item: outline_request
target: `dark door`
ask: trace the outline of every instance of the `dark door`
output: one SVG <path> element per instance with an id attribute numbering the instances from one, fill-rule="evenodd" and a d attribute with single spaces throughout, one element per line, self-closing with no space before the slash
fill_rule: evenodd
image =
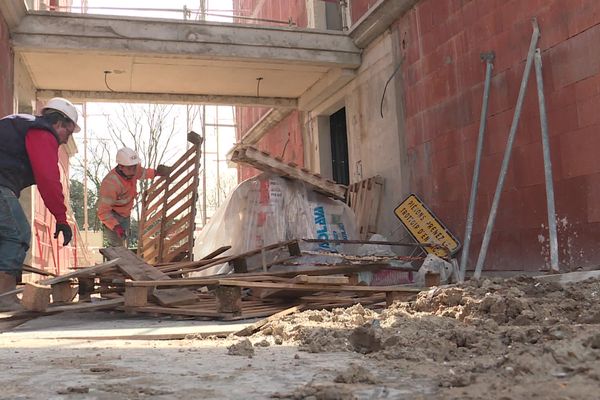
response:
<path id="1" fill-rule="evenodd" d="M 349 172 L 348 149 L 346 123 L 345 107 L 330 116 L 330 132 L 331 138 L 332 160 L 333 180 L 339 184 L 348 185 L 349 183 Z"/>

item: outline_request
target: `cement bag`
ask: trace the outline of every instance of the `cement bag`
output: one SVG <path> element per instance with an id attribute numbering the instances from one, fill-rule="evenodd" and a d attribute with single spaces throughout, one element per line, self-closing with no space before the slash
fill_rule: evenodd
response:
<path id="1" fill-rule="evenodd" d="M 239 254 L 272 244 L 298 238 L 354 239 L 358 237 L 354 215 L 351 209 L 341 202 L 308 190 L 302 182 L 264 173 L 258 176 L 242 182 L 238 186 L 226 200 L 196 238 L 193 253 L 196 260 L 222 246 L 229 245 L 233 247 L 223 255 Z M 230 265 L 224 264 L 193 275 L 200 276 L 230 272 Z M 310 245 L 314 249 L 335 250 L 335 245 Z"/>

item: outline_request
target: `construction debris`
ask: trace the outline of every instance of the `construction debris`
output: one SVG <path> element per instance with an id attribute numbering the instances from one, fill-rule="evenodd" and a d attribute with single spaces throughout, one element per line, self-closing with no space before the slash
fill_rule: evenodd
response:
<path id="1" fill-rule="evenodd" d="M 28 284 L 23 294 L 23 303 L 29 311 L 49 313 L 61 311 L 107 308 L 127 312 L 205 319 L 234 320 L 286 315 L 304 309 L 329 309 L 357 304 L 384 306 L 396 300 L 414 298 L 422 289 L 408 285 L 367 286 L 358 284 L 361 273 L 393 268 L 393 262 L 403 257 L 348 256 L 338 254 L 331 261 L 325 252 L 316 257 L 314 251 L 301 251 L 301 246 L 315 247 L 314 242 L 293 240 L 267 246 L 247 252 L 228 256 L 219 255 L 229 247 L 220 248 L 201 260 L 194 262 L 178 262 L 154 266 L 147 263 L 138 255 L 122 247 L 112 247 L 101 250 L 108 262 L 42 281 L 38 284 Z M 233 273 L 194 277 L 186 277 L 191 273 L 225 263 L 231 266 Z M 263 325 L 264 320 L 238 334 L 242 336 L 251 334 Z M 280 254 L 275 257 L 266 258 L 272 251 Z M 76 292 L 80 296 L 73 302 Z"/>

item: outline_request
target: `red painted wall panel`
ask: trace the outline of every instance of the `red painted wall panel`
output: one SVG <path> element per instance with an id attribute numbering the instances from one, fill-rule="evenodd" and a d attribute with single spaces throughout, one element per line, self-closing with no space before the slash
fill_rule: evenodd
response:
<path id="1" fill-rule="evenodd" d="M 395 24 L 395 34 L 400 35 L 405 62 L 403 68 L 406 137 L 411 175 L 411 186 L 457 234 L 462 234 L 469 195 L 482 97 L 485 68 L 479 57 L 480 52 L 494 50 L 496 55 L 490 98 L 490 104 L 472 251 L 477 254 L 493 196 L 513 114 L 531 34 L 530 17 L 537 16 L 542 34 L 539 46 L 542 50 L 545 90 L 548 113 L 559 228 L 560 259 L 563 266 L 574 267 L 600 263 L 597 240 L 600 229 L 600 159 L 600 62 L 600 2 L 593 0 L 489 0 L 483 1 L 423 0 Z M 544 265 L 548 258 L 546 207 L 535 75 L 532 73 L 488 257 L 486 268 L 505 269 L 536 269 Z M 359 9 L 369 1 L 352 2 Z M 476 254 L 471 254 L 471 266 L 476 260 Z"/>

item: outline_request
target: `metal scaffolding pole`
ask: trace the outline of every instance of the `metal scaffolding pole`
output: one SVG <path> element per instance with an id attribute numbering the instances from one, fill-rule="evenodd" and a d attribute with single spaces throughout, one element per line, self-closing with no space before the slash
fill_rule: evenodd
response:
<path id="1" fill-rule="evenodd" d="M 475 161 L 472 180 L 470 198 L 467 215 L 465 230 L 464 242 L 462 251 L 459 278 L 460 282 L 464 281 L 466 272 L 473 226 L 476 200 L 478 189 L 480 168 L 486 127 L 489 98 L 489 94 L 491 81 L 491 76 L 493 68 L 493 63 L 495 56 L 493 52 L 490 52 L 481 54 L 481 58 L 486 62 L 486 71 L 483 96 L 482 106 Z"/>
<path id="2" fill-rule="evenodd" d="M 500 199 L 510 160 L 518 126 L 530 73 L 532 68 L 534 55 L 540 35 L 539 27 L 535 18 L 532 20 L 533 30 L 529 50 L 517 101 L 504 156 L 488 220 L 474 274 L 474 278 L 480 278 L 487 253 L 492 233 Z"/>
<path id="3" fill-rule="evenodd" d="M 88 187 L 87 166 L 88 162 L 87 151 L 88 144 L 87 133 L 87 111 L 86 102 L 83 102 L 82 108 L 83 120 L 83 134 L 84 156 L 83 186 L 83 195 L 84 221 L 83 225 L 84 233 L 84 245 L 87 249 L 88 243 L 88 232 L 89 228 L 88 211 Z"/>
<path id="4" fill-rule="evenodd" d="M 542 61 L 540 49 L 538 48 L 535 53 L 535 67 L 539 108 L 540 114 L 541 134 L 542 142 L 546 190 L 548 221 L 550 248 L 550 267 L 553 272 L 559 272 L 558 246 L 556 217 L 551 157 L 546 108 L 545 107 L 545 102 L 544 87 L 542 71 Z"/>
<path id="5" fill-rule="evenodd" d="M 203 203 L 202 201 L 203 226 L 205 226 L 207 222 L 207 198 L 206 191 L 207 187 L 206 174 L 207 163 L 206 156 L 207 153 L 206 148 L 207 139 L 206 138 L 206 112 L 205 105 L 201 105 L 202 109 L 202 116 L 201 127 L 202 135 L 204 139 L 202 146 L 203 146 L 202 153 L 203 160 L 202 177 L 202 185 L 203 191 L 202 195 Z"/>

